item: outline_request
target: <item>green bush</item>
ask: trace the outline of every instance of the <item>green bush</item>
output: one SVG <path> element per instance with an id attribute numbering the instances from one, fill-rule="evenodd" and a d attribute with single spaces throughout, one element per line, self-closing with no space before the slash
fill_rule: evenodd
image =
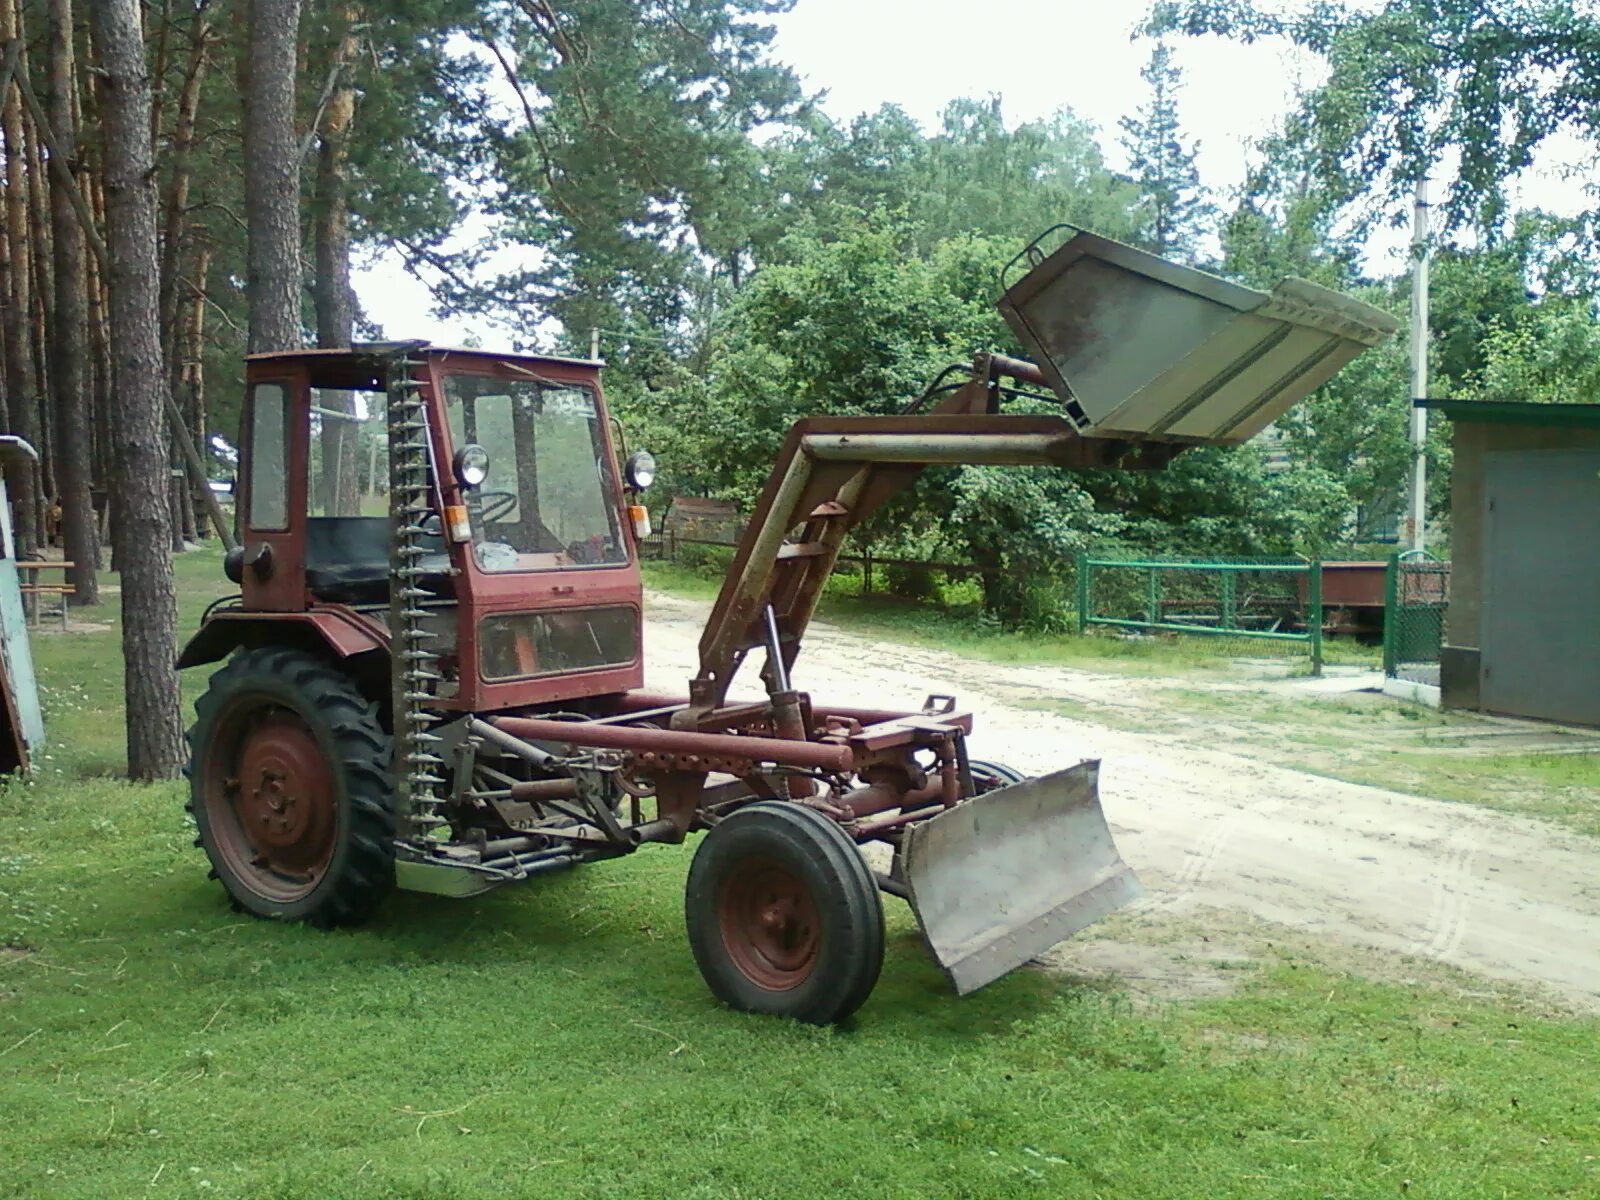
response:
<path id="1" fill-rule="evenodd" d="M 882 581 L 881 586 L 890 595 L 911 600 L 924 600 L 937 599 L 940 591 L 935 572 L 923 565 L 891 563 L 882 566 L 881 573 L 874 571 Z"/>
<path id="2" fill-rule="evenodd" d="M 680 566 L 709 578 L 721 578 L 726 575 L 733 558 L 734 552 L 733 547 L 690 543 L 677 546 L 675 562 Z"/>

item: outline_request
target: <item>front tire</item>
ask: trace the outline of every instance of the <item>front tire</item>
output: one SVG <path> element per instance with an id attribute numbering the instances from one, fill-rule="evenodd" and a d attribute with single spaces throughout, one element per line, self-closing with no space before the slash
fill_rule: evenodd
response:
<path id="1" fill-rule="evenodd" d="M 188 806 L 214 873 L 238 907 L 263 918 L 304 921 L 323 928 L 355 923 L 368 916 L 394 887 L 394 812 L 389 776 L 391 745 L 374 709 L 350 679 L 319 658 L 291 648 L 242 650 L 217 672 L 196 705 L 196 724 L 189 730 L 191 799 Z"/>
<path id="2" fill-rule="evenodd" d="M 861 1006 L 877 982 L 884 956 L 884 921 L 878 889 L 854 842 L 830 819 L 812 809 L 790 802 L 764 801 L 740 809 L 715 826 L 697 849 L 688 877 L 685 904 L 688 937 L 697 964 L 712 993 L 732 1008 L 821 1024 L 843 1021 Z"/>

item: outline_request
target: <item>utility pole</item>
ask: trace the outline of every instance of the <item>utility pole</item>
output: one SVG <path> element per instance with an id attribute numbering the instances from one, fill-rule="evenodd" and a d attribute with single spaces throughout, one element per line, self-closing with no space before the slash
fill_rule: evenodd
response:
<path id="1" fill-rule="evenodd" d="M 590 331 L 589 350 L 589 359 L 592 361 L 599 361 L 600 331 L 597 327 L 592 327 Z"/>
<path id="2" fill-rule="evenodd" d="M 1406 532 L 1410 550 L 1422 552 L 1426 547 L 1427 465 L 1426 453 L 1427 411 L 1416 404 L 1427 397 L 1428 382 L 1430 232 L 1428 180 L 1424 177 L 1417 182 L 1414 205 L 1412 250 L 1413 262 L 1410 357 L 1411 361 L 1410 420 L 1412 463 Z"/>

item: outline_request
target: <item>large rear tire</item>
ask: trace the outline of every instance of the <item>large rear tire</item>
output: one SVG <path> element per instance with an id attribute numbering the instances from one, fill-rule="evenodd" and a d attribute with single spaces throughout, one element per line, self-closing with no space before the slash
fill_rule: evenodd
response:
<path id="1" fill-rule="evenodd" d="M 861 1007 L 878 980 L 884 955 L 884 921 L 878 889 L 854 842 L 831 820 L 812 809 L 791 802 L 765 801 L 740 809 L 713 828 L 697 850 L 687 880 L 685 908 L 688 937 L 698 967 L 713 994 L 733 1008 L 820 1024 L 842 1021 Z"/>
<path id="2" fill-rule="evenodd" d="M 322 660 L 296 649 L 256 649 L 239 652 L 217 673 L 196 705 L 196 722 L 189 732 L 191 798 L 188 806 L 215 874 L 239 908 L 264 918 L 303 921 L 324 928 L 359 922 L 370 914 L 394 887 L 394 813 L 389 776 L 391 744 L 372 705 L 347 677 Z"/>

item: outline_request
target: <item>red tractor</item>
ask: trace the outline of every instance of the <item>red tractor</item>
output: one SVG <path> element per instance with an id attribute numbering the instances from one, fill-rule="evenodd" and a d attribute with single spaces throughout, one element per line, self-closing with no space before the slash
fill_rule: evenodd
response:
<path id="1" fill-rule="evenodd" d="M 910 902 L 933 953 L 961 993 L 986 984 L 1138 894 L 1100 812 L 1094 761 L 1033 779 L 969 756 L 970 716 L 938 694 L 918 708 L 884 712 L 816 701 L 790 681 L 801 639 L 848 533 L 932 463 L 1158 468 L 1187 445 L 1245 439 L 1393 325 L 1384 314 L 1299 283 L 1254 293 L 1080 232 L 1048 256 L 1035 245 L 1001 307 L 1039 363 L 984 354 L 901 416 L 804 420 L 792 430 L 714 607 L 687 696 L 643 695 L 643 608 L 638 549 L 654 462 L 642 451 L 622 459 L 595 362 L 406 344 L 254 355 L 248 361 L 238 509 L 241 544 L 225 565 L 242 594 L 209 609 L 178 666 L 219 662 L 190 731 L 192 812 L 215 875 L 238 906 L 258 916 L 336 926 L 366 919 L 395 887 L 462 896 L 704 831 L 687 877 L 686 918 L 692 953 L 713 993 L 734 1007 L 825 1023 L 849 1016 L 873 990 L 883 957 L 882 891 Z M 1061 397 L 1063 416 L 1008 415 L 1004 397 L 1031 388 Z M 730 699 L 730 683 L 751 650 L 762 654 L 762 698 Z M 875 873 L 858 848 L 875 840 L 893 848 L 892 867 Z"/>

